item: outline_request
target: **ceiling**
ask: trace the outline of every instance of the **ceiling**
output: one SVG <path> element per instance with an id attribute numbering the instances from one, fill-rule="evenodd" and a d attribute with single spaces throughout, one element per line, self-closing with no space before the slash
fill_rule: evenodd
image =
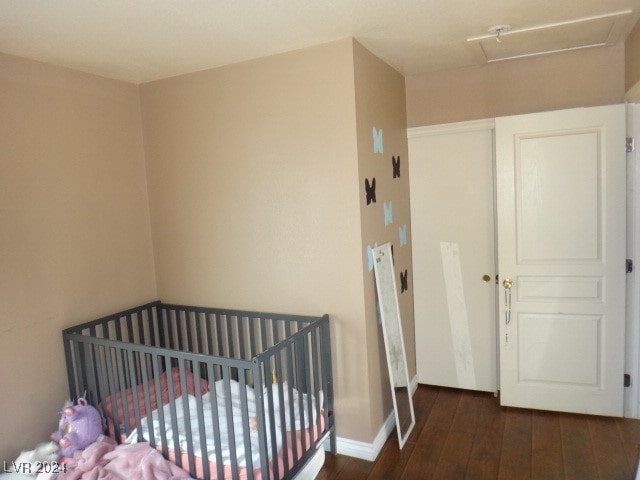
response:
<path id="1" fill-rule="evenodd" d="M 352 36 L 376 55 L 405 75 L 476 65 L 514 56 L 602 44 L 622 42 L 640 16 L 640 0 L 239 0 L 0 0 L 0 52 L 63 66 L 111 78 L 140 83 L 312 46 Z M 487 31 L 493 26 L 508 24 L 513 29 L 502 33 L 499 42 Z"/>

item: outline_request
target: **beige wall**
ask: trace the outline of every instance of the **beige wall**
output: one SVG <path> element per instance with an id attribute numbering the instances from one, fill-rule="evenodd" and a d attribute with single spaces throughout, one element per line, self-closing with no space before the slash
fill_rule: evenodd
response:
<path id="1" fill-rule="evenodd" d="M 1 329 L 3 391 L 9 392 L 0 403 L 2 425 L 15 435 L 0 437 L 0 458 L 14 458 L 18 450 L 46 439 L 57 423 L 57 412 L 68 395 L 60 330 L 77 322 L 156 298 L 185 303 L 331 315 L 338 436 L 370 443 L 391 408 L 380 328 L 375 320 L 372 275 L 366 269 L 362 234 L 378 231 L 361 223 L 361 169 L 371 147 L 371 123 L 382 119 L 387 151 L 402 156 L 402 179 L 393 185 L 394 227 L 406 222 L 410 241 L 403 78 L 351 39 L 331 44 L 152 83 L 139 87 L 8 56 L 0 56 L 0 85 L 1 217 L 0 244 L 3 255 Z M 400 296 L 405 329 L 412 336 L 412 291 Z M 410 266 L 410 245 L 395 250 L 399 260 Z M 416 374 L 412 339 L 408 340 L 410 375 Z M 385 100 L 367 105 L 374 95 Z"/>
<path id="2" fill-rule="evenodd" d="M 408 127 L 445 123 L 575 107 L 603 105 L 623 102 L 625 90 L 624 79 L 625 59 L 623 43 L 614 46 L 586 49 L 494 63 L 483 66 L 437 72 L 406 77 L 407 115 Z"/>
<path id="3" fill-rule="evenodd" d="M 364 287 L 367 336 L 369 388 L 371 407 L 370 436 L 375 435 L 393 407 L 390 395 L 388 373 L 381 326 L 377 318 L 374 273 L 369 267 L 367 247 L 389 242 L 393 245 L 396 274 L 407 269 L 409 289 L 402 293 L 400 287 L 400 277 L 396 278 L 401 318 L 404 332 L 410 379 L 416 374 L 413 305 L 411 241 L 409 199 L 409 190 L 404 77 L 372 54 L 358 43 L 354 41 L 354 60 L 356 107 L 361 221 L 362 231 L 362 264 Z M 365 179 L 371 180 L 376 178 L 376 203 L 366 204 Z M 383 154 L 375 153 L 373 147 L 373 127 L 383 131 Z M 385 225 L 384 202 L 391 202 L 393 224 Z M 393 178 L 392 156 L 400 157 L 400 178 Z M 399 227 L 406 225 L 408 244 L 401 246 L 399 240 Z"/>
<path id="4" fill-rule="evenodd" d="M 2 382 L 0 400 L 0 460 L 13 460 L 20 450 L 47 440 L 58 423 L 58 413 L 68 393 L 61 332 L 62 328 L 122 308 L 156 298 L 142 141 L 138 89 L 134 86 L 0 54 L 0 378 Z"/>
<path id="5" fill-rule="evenodd" d="M 331 317 L 338 436 L 371 442 L 366 350 L 362 267 L 352 43 L 350 39 L 331 44 L 141 85 L 144 131 L 158 288 L 162 300 L 195 304 L 311 314 L 328 313 Z"/>
<path id="6" fill-rule="evenodd" d="M 628 93 L 627 100 L 634 102 L 640 102 L 640 20 L 625 41 L 625 91 Z"/>

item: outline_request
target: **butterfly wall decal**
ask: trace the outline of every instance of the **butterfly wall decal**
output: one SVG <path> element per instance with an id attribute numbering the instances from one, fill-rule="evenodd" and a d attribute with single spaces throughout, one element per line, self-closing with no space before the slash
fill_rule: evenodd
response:
<path id="1" fill-rule="evenodd" d="M 372 130 L 373 140 L 373 148 L 374 154 L 377 153 L 382 154 L 383 152 L 383 130 L 381 129 L 377 130 L 374 126 Z"/>
<path id="2" fill-rule="evenodd" d="M 400 246 L 403 246 L 407 244 L 407 226 L 405 223 L 403 226 L 399 228 L 399 236 Z"/>
<path id="3" fill-rule="evenodd" d="M 377 241 L 373 246 L 367 245 L 368 268 L 369 271 L 372 271 L 374 267 L 374 258 L 373 249 L 377 247 Z"/>
<path id="4" fill-rule="evenodd" d="M 400 176 L 400 157 L 398 154 L 397 158 L 394 156 L 392 156 L 392 160 L 393 178 L 399 178 Z"/>
<path id="5" fill-rule="evenodd" d="M 384 220 L 385 226 L 386 226 L 393 223 L 393 206 L 391 201 L 387 202 L 384 202 Z"/>
<path id="6" fill-rule="evenodd" d="M 372 203 L 376 203 L 376 180 L 374 176 L 370 184 L 369 179 L 365 178 L 366 205 L 367 204 L 368 205 Z"/>
<path id="7" fill-rule="evenodd" d="M 403 273 L 401 270 L 400 274 L 401 288 L 401 293 L 403 293 L 408 290 L 408 272 L 406 268 Z"/>

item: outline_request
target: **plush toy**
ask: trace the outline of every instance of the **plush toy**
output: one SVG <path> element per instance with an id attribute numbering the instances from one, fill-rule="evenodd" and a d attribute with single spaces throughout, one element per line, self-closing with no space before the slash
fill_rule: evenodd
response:
<path id="1" fill-rule="evenodd" d="M 97 440 L 102 432 L 102 419 L 100 413 L 83 398 L 79 398 L 76 406 L 69 402 L 66 403 L 61 415 L 58 431 L 51 434 L 51 439 L 58 444 L 59 450 L 59 454 L 63 457 L 72 457 L 74 452 L 85 448 Z"/>

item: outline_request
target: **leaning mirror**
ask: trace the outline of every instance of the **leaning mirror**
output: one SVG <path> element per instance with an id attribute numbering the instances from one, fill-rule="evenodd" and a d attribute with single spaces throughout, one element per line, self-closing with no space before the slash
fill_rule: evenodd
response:
<path id="1" fill-rule="evenodd" d="M 411 395 L 409 388 L 409 380 L 398 299 L 391 248 L 389 242 L 373 249 L 376 284 L 376 288 L 386 352 L 387 361 L 398 435 L 399 445 L 401 449 L 415 424 L 415 418 Z"/>

